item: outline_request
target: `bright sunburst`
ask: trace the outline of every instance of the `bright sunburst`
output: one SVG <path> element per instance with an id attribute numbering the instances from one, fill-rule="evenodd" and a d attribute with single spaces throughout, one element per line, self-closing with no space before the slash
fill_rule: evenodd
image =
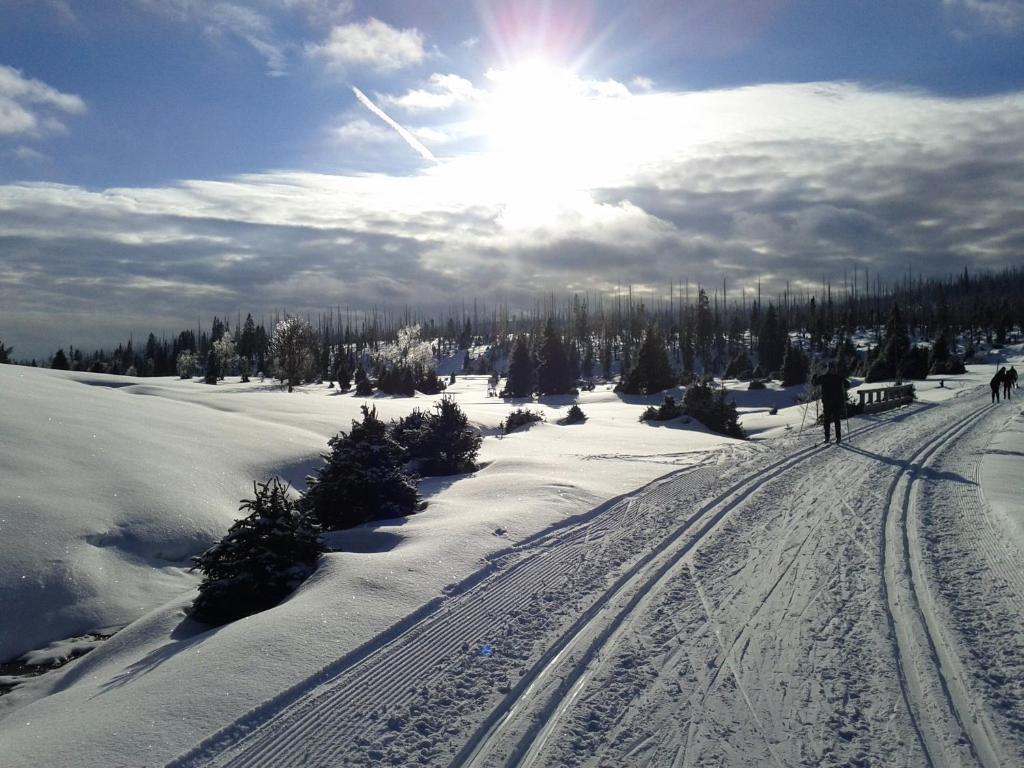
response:
<path id="1" fill-rule="evenodd" d="M 588 163 L 593 163 L 590 125 L 594 119 L 595 104 L 587 84 L 572 71 L 534 58 L 509 69 L 488 71 L 487 78 L 492 85 L 481 114 L 489 162 L 485 172 L 493 192 L 505 201 L 507 218 L 519 224 L 540 224 L 588 185 Z"/>

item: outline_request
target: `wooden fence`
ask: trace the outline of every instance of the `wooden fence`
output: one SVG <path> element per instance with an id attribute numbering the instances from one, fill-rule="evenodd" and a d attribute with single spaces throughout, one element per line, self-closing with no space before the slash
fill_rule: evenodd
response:
<path id="1" fill-rule="evenodd" d="M 906 384 L 867 390 L 861 388 L 857 391 L 860 406 L 864 413 L 874 413 L 888 410 L 910 404 L 913 400 L 913 394 L 914 388 L 912 384 Z"/>

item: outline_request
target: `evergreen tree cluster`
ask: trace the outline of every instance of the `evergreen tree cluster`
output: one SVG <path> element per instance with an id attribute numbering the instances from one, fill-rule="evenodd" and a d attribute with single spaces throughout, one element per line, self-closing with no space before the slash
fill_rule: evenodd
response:
<path id="1" fill-rule="evenodd" d="M 746 436 L 738 422 L 738 415 L 734 401 L 727 399 L 725 388 L 715 391 L 708 383 L 695 383 L 686 389 L 683 405 L 686 414 L 696 419 L 713 431 L 733 437 L 742 439 Z"/>
<path id="2" fill-rule="evenodd" d="M 674 396 L 665 396 L 664 401 L 658 407 L 650 406 L 640 415 L 639 419 L 641 422 L 656 421 L 666 421 L 683 415 L 684 411 L 676 402 Z"/>
<path id="3" fill-rule="evenodd" d="M 275 606 L 295 589 L 313 572 L 322 549 L 319 539 L 319 530 L 308 515 L 301 512 L 289 496 L 287 488 L 277 477 L 268 482 L 254 485 L 254 499 L 241 501 L 240 511 L 249 513 L 234 523 L 221 541 L 193 560 L 193 569 L 199 569 L 204 577 L 192 609 L 194 618 L 207 623 L 223 624 Z"/>

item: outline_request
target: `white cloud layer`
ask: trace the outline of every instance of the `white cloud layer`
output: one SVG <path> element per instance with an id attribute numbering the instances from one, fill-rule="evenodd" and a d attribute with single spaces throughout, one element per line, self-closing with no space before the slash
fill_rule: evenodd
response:
<path id="1" fill-rule="evenodd" d="M 530 178 L 487 153 L 455 157 L 412 176 L 332 176 L 303 173 L 260 174 L 223 181 L 188 181 L 171 187 L 94 191 L 68 186 L 25 184 L 0 185 L 0 332 L 25 355 L 43 326 L 78 345 L 81 328 L 95 328 L 106 344 L 128 332 L 191 326 L 198 315 L 272 310 L 313 311 L 333 305 L 447 305 L 457 294 L 528 303 L 538 292 L 609 289 L 626 283 L 664 288 L 683 279 L 717 285 L 726 276 L 732 292 L 762 279 L 769 293 L 786 280 L 814 282 L 859 270 L 896 278 L 912 263 L 915 275 L 1022 264 L 1024 227 L 1024 94 L 974 99 L 946 99 L 918 93 L 871 91 L 850 84 L 767 85 L 722 92 L 596 96 L 587 101 L 589 132 L 556 149 L 581 176 L 569 179 L 534 169 Z M 367 121 L 345 127 L 354 137 L 380 136 Z"/>
<path id="2" fill-rule="evenodd" d="M 416 29 L 397 29 L 375 18 L 370 18 L 365 21 L 335 26 L 322 44 L 310 45 L 307 49 L 309 55 L 324 62 L 329 69 L 343 71 L 354 67 L 367 68 L 379 71 L 393 71 L 421 62 L 425 58 L 423 35 Z"/>
<path id="3" fill-rule="evenodd" d="M 0 64 L 0 136 L 20 135 L 35 138 L 48 133 L 59 133 L 65 131 L 65 126 L 53 113 L 79 115 L 86 111 L 85 102 L 77 95 L 64 93 L 38 80 L 25 77 L 22 71 Z"/>
<path id="4" fill-rule="evenodd" d="M 457 105 L 478 100 L 484 96 L 483 92 L 476 88 L 471 81 L 455 74 L 443 74 L 435 73 L 430 76 L 428 84 L 424 88 L 411 89 L 401 96 L 386 96 L 382 100 L 386 105 L 394 106 L 409 112 L 444 110 L 449 109 Z"/>

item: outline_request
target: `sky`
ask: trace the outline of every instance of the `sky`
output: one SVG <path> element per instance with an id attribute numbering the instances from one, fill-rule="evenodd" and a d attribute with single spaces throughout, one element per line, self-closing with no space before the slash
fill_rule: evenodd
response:
<path id="1" fill-rule="evenodd" d="M 50 356 L 59 346 L 110 347 L 132 335 L 172 333 L 224 315 L 416 306 L 439 309 L 474 300 L 528 307 L 539 294 L 633 289 L 667 295 L 670 283 L 729 285 L 733 297 L 761 283 L 767 292 L 866 275 L 887 279 L 1024 265 L 1024 0 L 791 1 L 787 0 L 523 0 L 385 0 L 0 0 L 0 338 L 19 358 Z"/>

